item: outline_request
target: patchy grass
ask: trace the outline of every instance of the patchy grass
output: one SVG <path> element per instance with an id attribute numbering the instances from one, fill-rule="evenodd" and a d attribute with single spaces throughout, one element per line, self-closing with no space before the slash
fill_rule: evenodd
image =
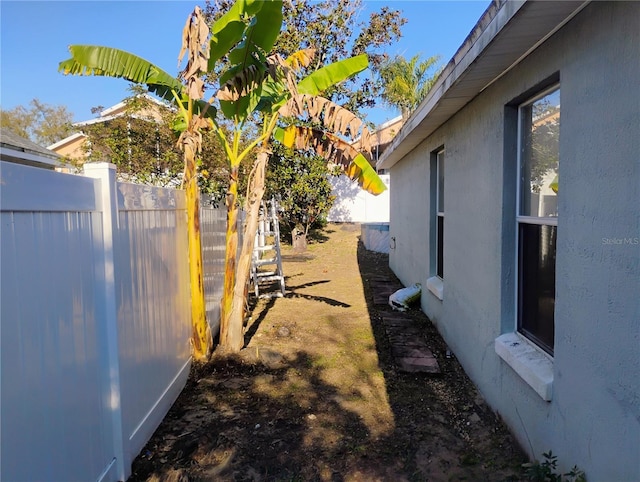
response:
<path id="1" fill-rule="evenodd" d="M 427 318 L 419 310 L 410 313 L 423 326 L 444 373 L 438 379 L 398 372 L 367 282 L 373 276 L 386 276 L 395 281 L 386 256 L 364 250 L 358 243 L 359 228 L 351 225 L 330 225 L 323 238 L 313 244 L 304 256 L 284 250 L 284 270 L 287 277 L 287 297 L 255 302 L 247 328 L 246 348 L 239 356 L 215 357 L 207 365 L 194 365 L 185 390 L 133 465 L 132 480 L 301 481 L 374 481 L 519 480 L 525 458 L 499 419 L 490 411 L 455 359 L 443 357 L 446 347 Z"/>

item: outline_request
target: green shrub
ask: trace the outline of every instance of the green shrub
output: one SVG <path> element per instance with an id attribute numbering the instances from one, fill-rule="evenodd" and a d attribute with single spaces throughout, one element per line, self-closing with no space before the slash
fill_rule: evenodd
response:
<path id="1" fill-rule="evenodd" d="M 538 482 L 586 482 L 586 477 L 583 471 L 574 466 L 570 471 L 564 474 L 557 473 L 557 457 L 550 451 L 542 454 L 545 461 L 541 462 L 536 460 L 535 462 L 523 464 L 527 480 Z"/>

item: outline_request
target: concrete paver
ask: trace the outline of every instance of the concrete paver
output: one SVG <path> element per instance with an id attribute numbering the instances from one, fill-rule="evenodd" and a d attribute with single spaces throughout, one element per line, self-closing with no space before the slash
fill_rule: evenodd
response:
<path id="1" fill-rule="evenodd" d="M 424 331 L 420 328 L 418 323 L 405 313 L 393 311 L 388 303 L 389 296 L 402 287 L 400 283 L 391 281 L 387 278 L 381 276 L 371 278 L 369 282 L 372 292 L 372 297 L 391 346 L 391 351 L 398 368 L 402 371 L 410 373 L 422 373 L 437 375 L 441 373 L 440 367 L 437 360 L 428 346 L 425 339 Z"/>

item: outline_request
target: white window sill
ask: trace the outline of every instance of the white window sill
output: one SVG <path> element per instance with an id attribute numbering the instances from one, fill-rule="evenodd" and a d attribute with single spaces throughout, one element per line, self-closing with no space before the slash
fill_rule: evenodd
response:
<path id="1" fill-rule="evenodd" d="M 443 280 L 436 276 L 427 279 L 426 283 L 427 289 L 436 296 L 439 300 L 443 300 Z"/>
<path id="2" fill-rule="evenodd" d="M 545 401 L 550 401 L 552 397 L 553 375 L 553 360 L 545 353 L 525 338 L 517 333 L 508 333 L 502 335 L 495 339 L 495 352 Z"/>

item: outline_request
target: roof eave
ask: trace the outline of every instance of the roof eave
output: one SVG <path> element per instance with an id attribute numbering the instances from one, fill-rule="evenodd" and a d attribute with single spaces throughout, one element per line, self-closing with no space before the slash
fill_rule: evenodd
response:
<path id="1" fill-rule="evenodd" d="M 59 148 L 68 144 L 79 138 L 85 138 L 86 136 L 85 134 L 81 132 L 77 132 L 47 147 L 48 150 L 54 151 Z"/>
<path id="2" fill-rule="evenodd" d="M 106 109 L 100 112 L 100 116 L 103 117 L 111 116 L 113 113 L 117 113 L 119 110 L 125 108 L 128 102 L 128 99 L 125 99 L 117 104 Z M 148 100 L 157 104 L 158 106 L 167 107 L 167 104 L 146 93 L 144 93 L 137 96 Z"/>
<path id="3" fill-rule="evenodd" d="M 398 162 L 421 142 L 452 117 L 481 92 L 516 65 L 588 4 L 589 0 L 546 2 L 495 0 L 484 13 L 463 44 L 447 65 L 426 97 L 406 122 L 377 163 L 377 169 L 388 169 Z"/>
<path id="4" fill-rule="evenodd" d="M 73 127 L 80 127 L 102 123 L 124 116 L 124 113 L 118 113 L 120 114 L 108 115 L 99 117 L 87 120 L 88 121 L 80 121 L 73 124 Z"/>
<path id="5" fill-rule="evenodd" d="M 20 149 L 11 146 L 3 145 L 0 148 L 0 160 L 20 164 L 41 168 L 52 169 L 62 166 L 62 163 L 57 160 L 60 157 L 48 157 L 44 155 L 26 150 Z"/>

